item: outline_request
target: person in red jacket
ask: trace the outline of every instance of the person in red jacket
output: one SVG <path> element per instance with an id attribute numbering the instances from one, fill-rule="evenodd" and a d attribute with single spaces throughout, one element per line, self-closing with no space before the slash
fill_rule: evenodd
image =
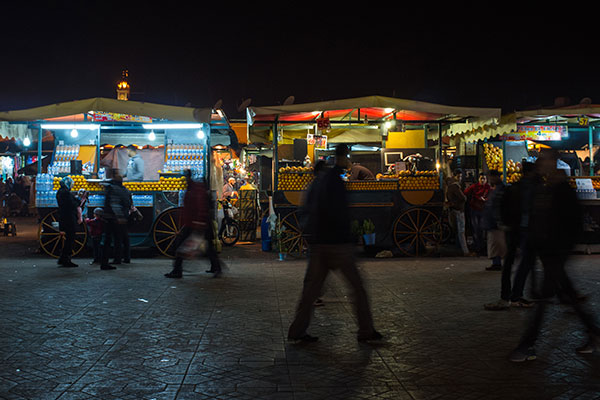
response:
<path id="1" fill-rule="evenodd" d="M 491 187 L 487 182 L 487 178 L 484 173 L 480 173 L 478 182 L 471 185 L 464 192 L 468 199 L 471 226 L 473 235 L 474 249 L 476 253 L 481 254 L 484 248 L 484 232 L 482 228 L 483 212 L 484 205 L 488 198 Z"/>
<path id="2" fill-rule="evenodd" d="M 165 277 L 172 278 L 182 278 L 182 270 L 183 256 L 180 250 L 192 233 L 196 233 L 202 236 L 206 239 L 207 243 L 206 255 L 209 259 L 211 264 L 211 269 L 205 272 L 214 273 L 215 277 L 219 277 L 222 271 L 221 262 L 218 257 L 214 244 L 214 233 L 211 225 L 210 210 L 211 212 L 209 192 L 204 182 L 196 181 L 192 180 L 190 171 L 188 169 L 185 174 L 187 182 L 187 189 L 184 196 L 184 204 L 181 216 L 182 229 L 176 240 L 175 247 L 178 249 L 172 271 L 165 274 Z"/>

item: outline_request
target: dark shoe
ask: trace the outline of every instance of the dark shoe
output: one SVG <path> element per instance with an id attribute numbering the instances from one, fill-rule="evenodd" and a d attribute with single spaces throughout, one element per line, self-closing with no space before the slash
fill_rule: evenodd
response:
<path id="1" fill-rule="evenodd" d="M 373 331 L 371 334 L 367 335 L 360 335 L 356 338 L 359 342 L 370 341 L 374 341 L 381 340 L 383 339 L 383 335 L 382 335 L 378 332 L 374 330 Z"/>
<path id="2" fill-rule="evenodd" d="M 317 307 L 322 306 L 324 306 L 325 305 L 323 300 L 319 298 L 313 303 L 313 306 Z"/>
<path id="3" fill-rule="evenodd" d="M 576 352 L 580 354 L 590 354 L 598 352 L 600 348 L 598 345 L 598 340 L 596 339 L 590 339 L 585 345 L 580 347 L 576 348 Z"/>
<path id="4" fill-rule="evenodd" d="M 117 268 L 112 265 L 103 265 L 99 268 L 102 270 L 114 270 Z"/>
<path id="5" fill-rule="evenodd" d="M 502 266 L 500 265 L 491 265 L 491 266 L 484 268 L 488 271 L 500 271 L 502 270 Z"/>
<path id="6" fill-rule="evenodd" d="M 170 278 L 182 278 L 182 272 L 175 272 L 174 271 L 164 274 L 165 277 Z"/>
<path id="7" fill-rule="evenodd" d="M 212 270 L 205 270 L 205 273 L 213 273 L 217 272 L 217 271 L 210 269 Z"/>
<path id="8" fill-rule="evenodd" d="M 78 267 L 78 265 L 69 261 L 65 261 L 67 262 L 62 262 L 60 265 L 60 267 L 65 268 L 69 268 Z"/>
<path id="9" fill-rule="evenodd" d="M 531 347 L 526 349 L 519 348 L 515 349 L 511 354 L 509 358 L 510 361 L 515 362 L 521 362 L 535 360 L 536 358 L 535 348 Z"/>
<path id="10" fill-rule="evenodd" d="M 67 261 L 59 259 L 58 259 L 57 262 L 58 265 L 62 265 Z"/>
<path id="11" fill-rule="evenodd" d="M 306 334 L 301 337 L 298 338 L 288 337 L 288 340 L 293 341 L 298 341 L 310 343 L 310 342 L 314 342 L 318 341 L 318 337 L 312 336 L 308 334 Z"/>
<path id="12" fill-rule="evenodd" d="M 497 301 L 497 302 L 485 304 L 484 307 L 485 310 L 492 311 L 508 310 L 512 302 L 501 299 Z"/>
<path id="13" fill-rule="evenodd" d="M 512 307 L 529 308 L 534 307 L 535 303 L 531 301 L 524 298 L 518 298 L 520 299 L 512 300 L 511 299 L 510 304 Z"/>

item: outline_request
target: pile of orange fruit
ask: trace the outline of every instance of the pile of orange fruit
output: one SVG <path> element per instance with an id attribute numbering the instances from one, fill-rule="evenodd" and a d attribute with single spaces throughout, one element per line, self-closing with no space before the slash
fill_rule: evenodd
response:
<path id="1" fill-rule="evenodd" d="M 149 181 L 133 182 L 125 181 L 122 185 L 132 192 L 149 191 L 176 191 L 185 190 L 187 187 L 187 183 L 185 177 L 165 177 L 161 176 L 158 181 Z M 103 191 L 104 187 L 98 182 L 88 182 L 83 175 L 70 175 L 74 182 L 73 186 L 71 190 L 76 191 L 83 189 L 90 192 L 97 191 Z M 53 190 L 58 190 L 60 186 L 60 182 L 61 178 L 55 177 L 53 181 Z"/>
<path id="2" fill-rule="evenodd" d="M 399 180 L 398 184 L 400 190 L 432 190 L 439 189 L 439 177 L 436 175 L 422 175 L 420 176 L 409 176 Z"/>
<path id="3" fill-rule="evenodd" d="M 347 190 L 356 191 L 383 190 L 397 190 L 397 181 L 362 181 L 351 181 L 345 182 L 345 186 Z"/>
<path id="4" fill-rule="evenodd" d="M 312 173 L 312 168 L 310 173 L 306 172 L 300 172 L 296 171 L 295 173 L 288 172 L 284 172 L 279 174 L 278 185 L 278 190 L 305 190 L 309 186 L 312 181 L 314 177 Z"/>

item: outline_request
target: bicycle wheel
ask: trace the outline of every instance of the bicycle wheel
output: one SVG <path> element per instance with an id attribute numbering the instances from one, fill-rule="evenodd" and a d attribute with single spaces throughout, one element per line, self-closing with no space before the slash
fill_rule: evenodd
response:
<path id="1" fill-rule="evenodd" d="M 237 223 L 231 221 L 226 223 L 224 222 L 219 236 L 223 244 L 227 246 L 233 246 L 239 239 L 240 232 Z"/>

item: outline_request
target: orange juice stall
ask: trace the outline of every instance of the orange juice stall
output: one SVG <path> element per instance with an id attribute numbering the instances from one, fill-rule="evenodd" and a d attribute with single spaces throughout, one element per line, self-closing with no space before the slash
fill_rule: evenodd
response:
<path id="1" fill-rule="evenodd" d="M 280 217 L 287 253 L 304 254 L 307 246 L 303 236 L 298 210 L 303 198 L 303 192 L 312 180 L 313 166 L 319 159 L 331 163 L 334 146 L 345 142 L 351 149 L 351 161 L 372 173 L 354 174 L 351 168 L 345 178 L 350 201 L 354 233 L 363 240 L 369 250 L 390 250 L 397 255 L 419 256 L 437 253 L 442 237 L 443 200 L 440 145 L 444 129 L 449 125 L 464 122 L 470 118 L 499 118 L 500 109 L 455 107 L 377 96 L 304 104 L 264 107 L 252 107 L 248 109 L 249 138 L 267 137 L 271 139 L 273 152 L 272 199 L 275 212 Z M 304 152 L 297 149 L 298 145 L 294 142 L 294 163 L 278 155 L 279 146 L 291 140 L 305 142 Z M 427 140 L 433 131 L 438 133 L 437 140 Z M 301 163 L 304 157 L 310 162 Z"/>
<path id="2" fill-rule="evenodd" d="M 36 180 L 36 205 L 40 219 L 39 240 L 41 249 L 52 257 L 58 257 L 63 247 L 63 236 L 59 233 L 56 194 L 62 178 L 69 175 L 74 181 L 73 193 L 88 192 L 84 218 L 92 215 L 94 208 L 105 205 L 104 187 L 114 174 L 124 175 L 123 184 L 132 193 L 133 205 L 142 213 L 142 220 L 128 226 L 131 246 L 153 247 L 166 256 L 173 256 L 175 239 L 181 225 L 180 214 L 186 182 L 182 172 L 190 169 L 193 179 L 208 179 L 211 135 L 219 136 L 220 129 L 228 123 L 222 114 L 207 110 L 101 98 L 94 98 L 32 109 L 0 113 L 0 119 L 10 118 L 11 123 L 27 123 L 31 129 L 37 129 L 40 136 L 52 134 L 55 144 L 51 162 L 45 170 L 39 165 Z M 86 249 L 88 232 L 85 222 L 78 225 L 73 256 Z M 133 157 L 141 157 L 143 168 L 142 174 L 126 176 L 127 167 Z"/>

